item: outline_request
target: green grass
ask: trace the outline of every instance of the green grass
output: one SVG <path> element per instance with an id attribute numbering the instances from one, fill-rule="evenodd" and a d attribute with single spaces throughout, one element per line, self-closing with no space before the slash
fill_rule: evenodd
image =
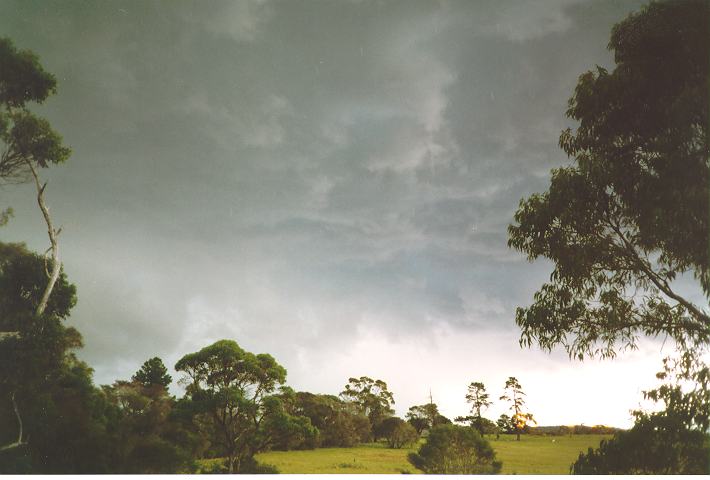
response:
<path id="1" fill-rule="evenodd" d="M 268 452 L 257 455 L 257 460 L 262 463 L 275 465 L 281 473 L 346 474 L 352 473 L 359 474 L 382 474 L 421 473 L 410 464 L 407 459 L 407 453 L 412 450 L 402 449 L 390 449 L 381 444 L 366 444 L 357 447 L 347 448 L 325 448 L 313 450 L 281 452 Z"/>
<path id="2" fill-rule="evenodd" d="M 414 449 L 390 449 L 382 444 L 366 444 L 357 447 L 349 448 L 325 448 L 313 450 L 282 452 L 278 451 L 268 452 L 257 455 L 258 462 L 275 465 L 282 474 L 350 474 L 384 474 L 421 473 L 408 462 L 406 454 Z M 489 440 L 496 451 L 498 459 L 503 462 L 502 474 L 568 474 L 570 465 L 576 460 L 580 452 L 585 452 L 590 447 L 597 447 L 602 439 L 612 437 L 610 435 L 536 436 L 524 435 L 518 443 L 513 435 L 502 435 L 497 441 L 493 435 Z M 207 460 L 202 462 L 205 467 L 216 460 Z"/>
<path id="3" fill-rule="evenodd" d="M 520 442 L 515 441 L 515 435 L 501 435 L 500 440 L 495 440 L 495 436 L 489 439 L 497 454 L 498 459 L 503 462 L 502 474 L 569 474 L 569 467 L 577 459 L 580 452 L 586 452 L 589 447 L 598 447 L 601 440 L 612 437 L 612 435 L 583 435 L 561 436 L 544 436 L 522 435 Z"/>

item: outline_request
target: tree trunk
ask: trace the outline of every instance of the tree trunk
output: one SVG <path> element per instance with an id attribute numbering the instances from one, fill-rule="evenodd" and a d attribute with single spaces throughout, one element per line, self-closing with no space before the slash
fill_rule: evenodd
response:
<path id="1" fill-rule="evenodd" d="M 17 404 L 15 398 L 15 392 L 12 392 L 11 397 L 12 406 L 17 419 L 19 427 L 19 432 L 17 441 L 0 447 L 0 451 L 8 450 L 14 448 L 21 446 L 26 444 L 26 440 L 23 440 L 23 424 Z"/>
<path id="2" fill-rule="evenodd" d="M 53 289 L 59 277 L 61 266 L 59 259 L 59 251 L 57 239 L 61 229 L 55 231 L 49 212 L 49 210 L 44 201 L 44 191 L 47 184 L 41 185 L 37 172 L 29 159 L 27 163 L 34 178 L 37 191 L 37 199 L 38 205 L 43 215 L 47 228 L 48 235 L 50 242 L 50 247 L 47 251 L 51 256 L 51 273 L 47 271 L 49 279 L 35 313 L 38 317 L 43 314 Z"/>

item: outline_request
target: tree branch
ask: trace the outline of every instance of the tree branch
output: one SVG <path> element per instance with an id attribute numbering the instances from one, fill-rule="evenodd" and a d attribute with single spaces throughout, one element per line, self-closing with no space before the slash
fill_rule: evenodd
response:
<path id="1" fill-rule="evenodd" d="M 626 238 L 619 226 L 608 220 L 608 223 L 621 240 L 624 248 L 630 258 L 643 272 L 650 281 L 662 292 L 667 296 L 681 304 L 685 308 L 702 323 L 706 323 L 706 326 L 710 326 L 710 317 L 697 308 L 695 305 L 673 291 L 667 281 L 654 271 L 647 260 L 642 259 L 632 244 Z"/>
<path id="2" fill-rule="evenodd" d="M 41 316 L 45 310 L 52 291 L 59 277 L 61 266 L 59 260 L 59 251 L 57 239 L 59 231 L 54 229 L 52 221 L 47 207 L 44 201 L 44 193 L 47 183 L 41 184 L 36 169 L 28 158 L 26 162 L 34 179 L 37 192 L 37 201 L 47 226 L 47 230 L 50 243 L 49 251 L 51 252 L 52 268 L 49 279 L 39 303 L 35 311 L 36 316 Z"/>
<path id="3" fill-rule="evenodd" d="M 26 440 L 23 440 L 23 424 L 15 398 L 15 392 L 12 392 L 11 401 L 13 406 L 14 412 L 18 421 L 19 427 L 19 432 L 17 441 L 0 447 L 0 451 L 3 451 L 18 447 L 26 444 Z"/>

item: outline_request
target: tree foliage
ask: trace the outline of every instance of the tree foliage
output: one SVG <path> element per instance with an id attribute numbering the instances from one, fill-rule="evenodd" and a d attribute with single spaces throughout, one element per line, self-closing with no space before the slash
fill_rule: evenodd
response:
<path id="1" fill-rule="evenodd" d="M 399 449 L 412 446 L 416 443 L 419 437 L 414 427 L 407 422 L 397 417 L 391 417 L 397 419 L 393 427 L 386 437 L 389 447 L 395 449 Z"/>
<path id="2" fill-rule="evenodd" d="M 465 398 L 468 403 L 471 404 L 471 412 L 475 418 L 472 424 L 482 435 L 484 433 L 483 426 L 483 419 L 481 411 L 489 407 L 492 403 L 489 398 L 489 395 L 486 391 L 485 385 L 481 382 L 471 382 L 468 387 L 468 391 Z"/>
<path id="3" fill-rule="evenodd" d="M 511 425 L 517 436 L 517 440 L 520 441 L 520 434 L 525 431 L 527 426 L 531 423 L 536 423 L 531 413 L 524 411 L 525 403 L 524 397 L 525 395 L 519 382 L 515 377 L 509 377 L 505 384 L 505 393 L 499 399 L 511 402 L 510 410 L 514 413 L 510 418 Z"/>
<path id="4" fill-rule="evenodd" d="M 376 427 L 378 423 L 387 417 L 392 415 L 394 411 L 391 407 L 395 402 L 392 394 L 388 389 L 387 384 L 383 381 L 378 379 L 374 380 L 366 376 L 358 378 L 350 377 L 348 383 L 340 394 L 343 399 L 350 402 L 355 405 L 358 411 L 369 419 L 372 428 Z"/>
<path id="5" fill-rule="evenodd" d="M 194 442 L 192 437 L 173 416 L 175 401 L 168 393 L 165 385 L 158 383 L 144 383 L 137 380 L 131 381 L 116 381 L 112 386 L 103 386 L 103 391 L 114 410 L 113 414 L 111 446 L 113 472 L 144 474 L 171 473 L 193 470 L 192 460 Z"/>
<path id="6" fill-rule="evenodd" d="M 172 381 L 172 377 L 167 373 L 167 369 L 159 357 L 153 357 L 145 362 L 132 378 L 132 380 L 139 383 L 145 387 L 149 387 L 155 385 L 161 386 L 167 388 Z"/>
<path id="7" fill-rule="evenodd" d="M 499 429 L 496 423 L 489 419 L 484 417 L 478 417 L 474 415 L 467 416 L 461 416 L 455 417 L 454 421 L 458 423 L 467 424 L 469 427 L 474 428 L 482 435 L 487 434 L 494 434 L 499 433 Z"/>
<path id="8" fill-rule="evenodd" d="M 369 440 L 371 433 L 369 419 L 361 414 L 351 411 L 350 405 L 334 395 L 321 395 L 308 392 L 297 392 L 291 408 L 291 414 L 309 418 L 311 423 L 317 430 L 318 434 L 314 441 L 316 447 L 350 447 Z"/>
<path id="9" fill-rule="evenodd" d="M 640 335 L 666 336 L 674 340 L 681 358 L 670 368 L 667 362 L 662 376 L 674 375 L 681 379 L 646 393 L 648 399 L 664 401 L 666 409 L 653 413 L 637 412 L 636 426 L 581 458 L 574 467 L 581 473 L 686 472 L 702 452 L 710 416 L 707 371 L 700 357 L 710 340 L 710 318 L 705 307 L 693 302 L 689 289 L 679 289 L 678 277 L 694 278 L 706 298 L 710 296 L 710 146 L 708 136 L 710 121 L 710 2 L 704 0 L 653 2 L 613 27 L 609 47 L 614 53 L 615 66 L 611 72 L 601 67 L 581 75 L 566 114 L 579 125 L 561 133 L 559 145 L 572 159 L 571 165 L 554 170 L 548 191 L 522 200 L 509 231 L 509 245 L 527 254 L 530 261 L 542 256 L 554 262 L 551 278 L 535 295 L 533 305 L 516 311 L 516 321 L 522 330 L 521 344 L 549 349 L 561 344 L 572 357 L 613 357 L 620 348 L 634 348 Z"/>
<path id="10" fill-rule="evenodd" d="M 184 356 L 176 363 L 175 370 L 186 373 L 187 393 L 191 401 L 191 407 L 202 423 L 207 423 L 207 432 L 213 432 L 212 441 L 220 445 L 227 457 L 227 468 L 229 473 L 239 472 L 243 464 L 248 465 L 254 455 L 270 446 L 279 430 L 293 427 L 296 421 L 284 409 L 282 399 L 272 394 L 279 386 L 285 383 L 286 371 L 271 355 L 250 353 L 242 349 L 235 341 L 221 340 L 196 352 Z"/>
<path id="11" fill-rule="evenodd" d="M 665 360 L 663 370 L 656 375 L 665 382 L 660 387 L 643 393 L 647 399 L 663 403 L 663 408 L 655 412 L 635 411 L 636 421 L 631 430 L 617 433 L 611 440 L 603 441 L 598 449 L 589 449 L 586 454 L 581 454 L 572 467 L 572 472 L 578 474 L 705 474 L 710 472 L 710 390 L 710 368 L 695 353 L 683 352 L 678 358 Z"/>
<path id="12" fill-rule="evenodd" d="M 17 50 L 9 39 L 0 37 L 0 183 L 22 183 L 33 180 L 37 191 L 37 202 L 46 224 L 50 245 L 46 253 L 45 270 L 47 276 L 33 310 L 33 317 L 42 317 L 61 272 L 57 238 L 61 230 L 54 227 L 44 196 L 46 185 L 41 183 L 38 169 L 64 162 L 72 151 L 63 145 L 61 136 L 52 129 L 48 121 L 32 113 L 27 104 L 31 102 L 41 103 L 57 90 L 55 77 L 44 70 L 34 52 Z M 18 330 L 0 330 L 0 341 L 23 334 Z M 7 208 L 0 213 L 0 225 L 5 224 L 12 213 L 11 209 Z"/>
<path id="13" fill-rule="evenodd" d="M 505 433 L 515 433 L 515 427 L 511 417 L 505 414 L 501 414 L 497 421 L 496 420 L 496 425 L 500 432 Z"/>
<path id="14" fill-rule="evenodd" d="M 0 139 L 4 145 L 0 159 L 0 181 L 11 183 L 20 183 L 28 181 L 32 176 L 30 170 L 32 166 L 45 168 L 50 165 L 64 162 L 72 151 L 63 145 L 61 137 L 54 131 L 46 120 L 31 113 L 27 107 L 28 102 L 42 103 L 52 94 L 56 93 L 56 79 L 41 66 L 38 58 L 32 51 L 18 50 L 8 38 L 0 38 Z"/>
<path id="15" fill-rule="evenodd" d="M 611 72 L 601 67 L 581 75 L 566 115 L 579 123 L 577 129 L 562 132 L 559 145 L 573 160 L 571 165 L 553 170 L 549 191 L 522 200 L 509 231 L 509 245 L 527 254 L 530 261 L 542 256 L 555 262 L 550 279 L 536 294 L 532 306 L 517 309 L 516 321 L 522 330 L 521 344 L 550 348 L 562 344 L 572 356 L 614 356 L 617 347 L 635 347 L 638 336 L 666 334 L 679 342 L 705 343 L 710 337 L 710 316 L 678 291 L 673 281 L 684 272 L 697 278 L 706 295 L 710 294 L 709 248 L 710 149 L 708 142 L 710 50 L 710 6 L 706 0 L 653 3 L 614 27 L 609 45 L 617 64 Z"/>
<path id="16" fill-rule="evenodd" d="M 108 440 L 106 402 L 92 384 L 90 367 L 76 358 L 74 350 L 82 346 L 81 334 L 73 328 L 63 326 L 62 321 L 67 318 L 76 301 L 76 290 L 62 272 L 41 318 L 34 315 L 36 301 L 42 294 L 46 280 L 43 257 L 27 250 L 23 244 L 0 244 L 0 331 L 17 330 L 20 334 L 0 341 L 0 443 L 0 473 L 99 473 L 107 471 L 109 464 L 106 447 Z"/>
<path id="17" fill-rule="evenodd" d="M 439 412 L 438 407 L 435 403 L 429 403 L 422 405 L 417 405 L 410 407 L 405 417 L 410 424 L 414 427 L 418 434 L 422 434 L 423 430 L 428 430 L 437 425 L 451 423 L 451 421 Z"/>
<path id="18" fill-rule="evenodd" d="M 490 445 L 475 429 L 448 424 L 434 427 L 427 438 L 426 443 L 421 446 L 417 453 L 410 453 L 408 459 L 415 467 L 427 473 L 436 474 L 494 474 L 500 472 L 502 463 L 496 460 L 495 453 Z"/>

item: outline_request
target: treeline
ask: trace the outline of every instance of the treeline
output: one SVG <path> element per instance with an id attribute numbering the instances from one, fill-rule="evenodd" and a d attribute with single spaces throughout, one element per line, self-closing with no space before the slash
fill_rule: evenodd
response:
<path id="1" fill-rule="evenodd" d="M 270 354 L 254 354 L 244 350 L 234 341 L 224 339 L 181 358 L 175 365 L 186 391 L 180 398 L 168 393 L 173 380 L 160 358 L 149 358 L 131 377 L 98 387 L 93 384 L 91 368 L 74 354 L 82 345 L 81 333 L 63 324 L 76 302 L 76 290 L 61 271 L 46 308 L 40 317 L 32 315 L 46 277 L 43 257 L 28 250 L 23 244 L 0 244 L 0 328 L 17 333 L 1 339 L 0 358 L 0 473 L 168 473 L 197 471 L 199 458 L 225 458 L 225 463 L 214 468 L 214 472 L 275 473 L 275 468 L 257 464 L 254 456 L 261 451 L 353 446 L 363 442 L 386 441 L 391 448 L 410 446 L 435 426 L 452 424 L 433 403 L 410 407 L 406 420 L 394 416 L 394 397 L 384 381 L 367 377 L 351 378 L 338 395 L 296 392 L 286 384 L 286 370 Z"/>
<path id="2" fill-rule="evenodd" d="M 351 447 L 365 442 L 382 441 L 392 448 L 412 447 L 423 436 L 439 442 L 459 436 L 475 445 L 487 445 L 483 434 L 526 434 L 610 433 L 599 427 L 532 427 L 533 415 L 525 410 L 525 395 L 518 380 L 510 376 L 500 400 L 509 403 L 511 415 L 502 415 L 495 423 L 482 415 L 492 403 L 483 382 L 472 382 L 465 397 L 470 406 L 470 414 L 453 419 L 466 427 L 457 427 L 441 413 L 434 402 L 409 407 L 404 419 L 394 416 L 394 396 L 384 381 L 363 376 L 350 378 L 339 395 L 295 391 L 286 384 L 286 370 L 270 354 L 245 352 L 235 341 L 222 340 L 183 356 L 174 366 L 186 391 L 180 398 L 168 393 L 173 379 L 160 358 L 149 358 L 131 377 L 98 387 L 93 384 L 92 369 L 74 355 L 82 345 L 81 333 L 63 324 L 76 302 L 76 289 L 61 271 L 42 316 L 32 315 L 46 278 L 44 258 L 20 244 L 0 244 L 0 328 L 18 333 L 2 339 L 0 353 L 0 473 L 168 473 L 197 471 L 199 459 L 224 458 L 224 463 L 213 468 L 214 472 L 277 473 L 273 467 L 257 464 L 255 454 L 269 450 L 312 449 L 322 447 Z M 491 469 L 495 459 L 492 453 L 486 467 Z"/>
<path id="3" fill-rule="evenodd" d="M 528 433 L 532 435 L 557 436 L 572 435 L 587 435 L 591 434 L 596 435 L 612 435 L 625 430 L 619 428 L 602 425 L 589 426 L 581 425 L 574 425 L 570 426 L 562 425 L 557 426 L 543 426 L 531 427 Z"/>
<path id="4" fill-rule="evenodd" d="M 180 398 L 168 393 L 173 379 L 159 357 L 148 359 L 131 377 L 98 387 L 93 384 L 91 367 L 76 357 L 75 351 L 83 345 L 79 331 L 63 325 L 76 301 L 76 289 L 61 271 L 44 312 L 38 317 L 32 313 L 42 294 L 46 275 L 44 257 L 28 250 L 23 244 L 0 244 L 0 328 L 17 333 L 1 339 L 0 358 L 0 473 L 168 473 L 197 471 L 199 459 L 225 458 L 224 464 L 215 466 L 214 472 L 275 473 L 275 468 L 257 464 L 255 454 L 268 450 L 312 449 L 322 447 L 350 447 L 364 442 L 383 441 L 393 449 L 411 446 L 440 426 L 440 433 L 431 438 L 438 441 L 458 435 L 485 443 L 480 434 L 461 433 L 457 427 L 487 434 L 489 424 L 480 413 L 489 404 L 483 383 L 473 383 L 466 398 L 471 404 L 471 415 L 454 419 L 469 426 L 455 427 L 450 419 L 441 414 L 434 402 L 410 407 L 404 419 L 394 416 L 394 396 L 384 381 L 363 376 L 349 379 L 340 394 L 319 394 L 295 391 L 286 384 L 286 370 L 270 354 L 245 352 L 235 341 L 222 340 L 183 356 L 174 366 L 186 391 Z M 509 378 L 502 399 L 510 402 L 512 416 L 493 432 L 525 433 L 532 415 L 524 412 L 523 393 L 517 380 Z"/>

